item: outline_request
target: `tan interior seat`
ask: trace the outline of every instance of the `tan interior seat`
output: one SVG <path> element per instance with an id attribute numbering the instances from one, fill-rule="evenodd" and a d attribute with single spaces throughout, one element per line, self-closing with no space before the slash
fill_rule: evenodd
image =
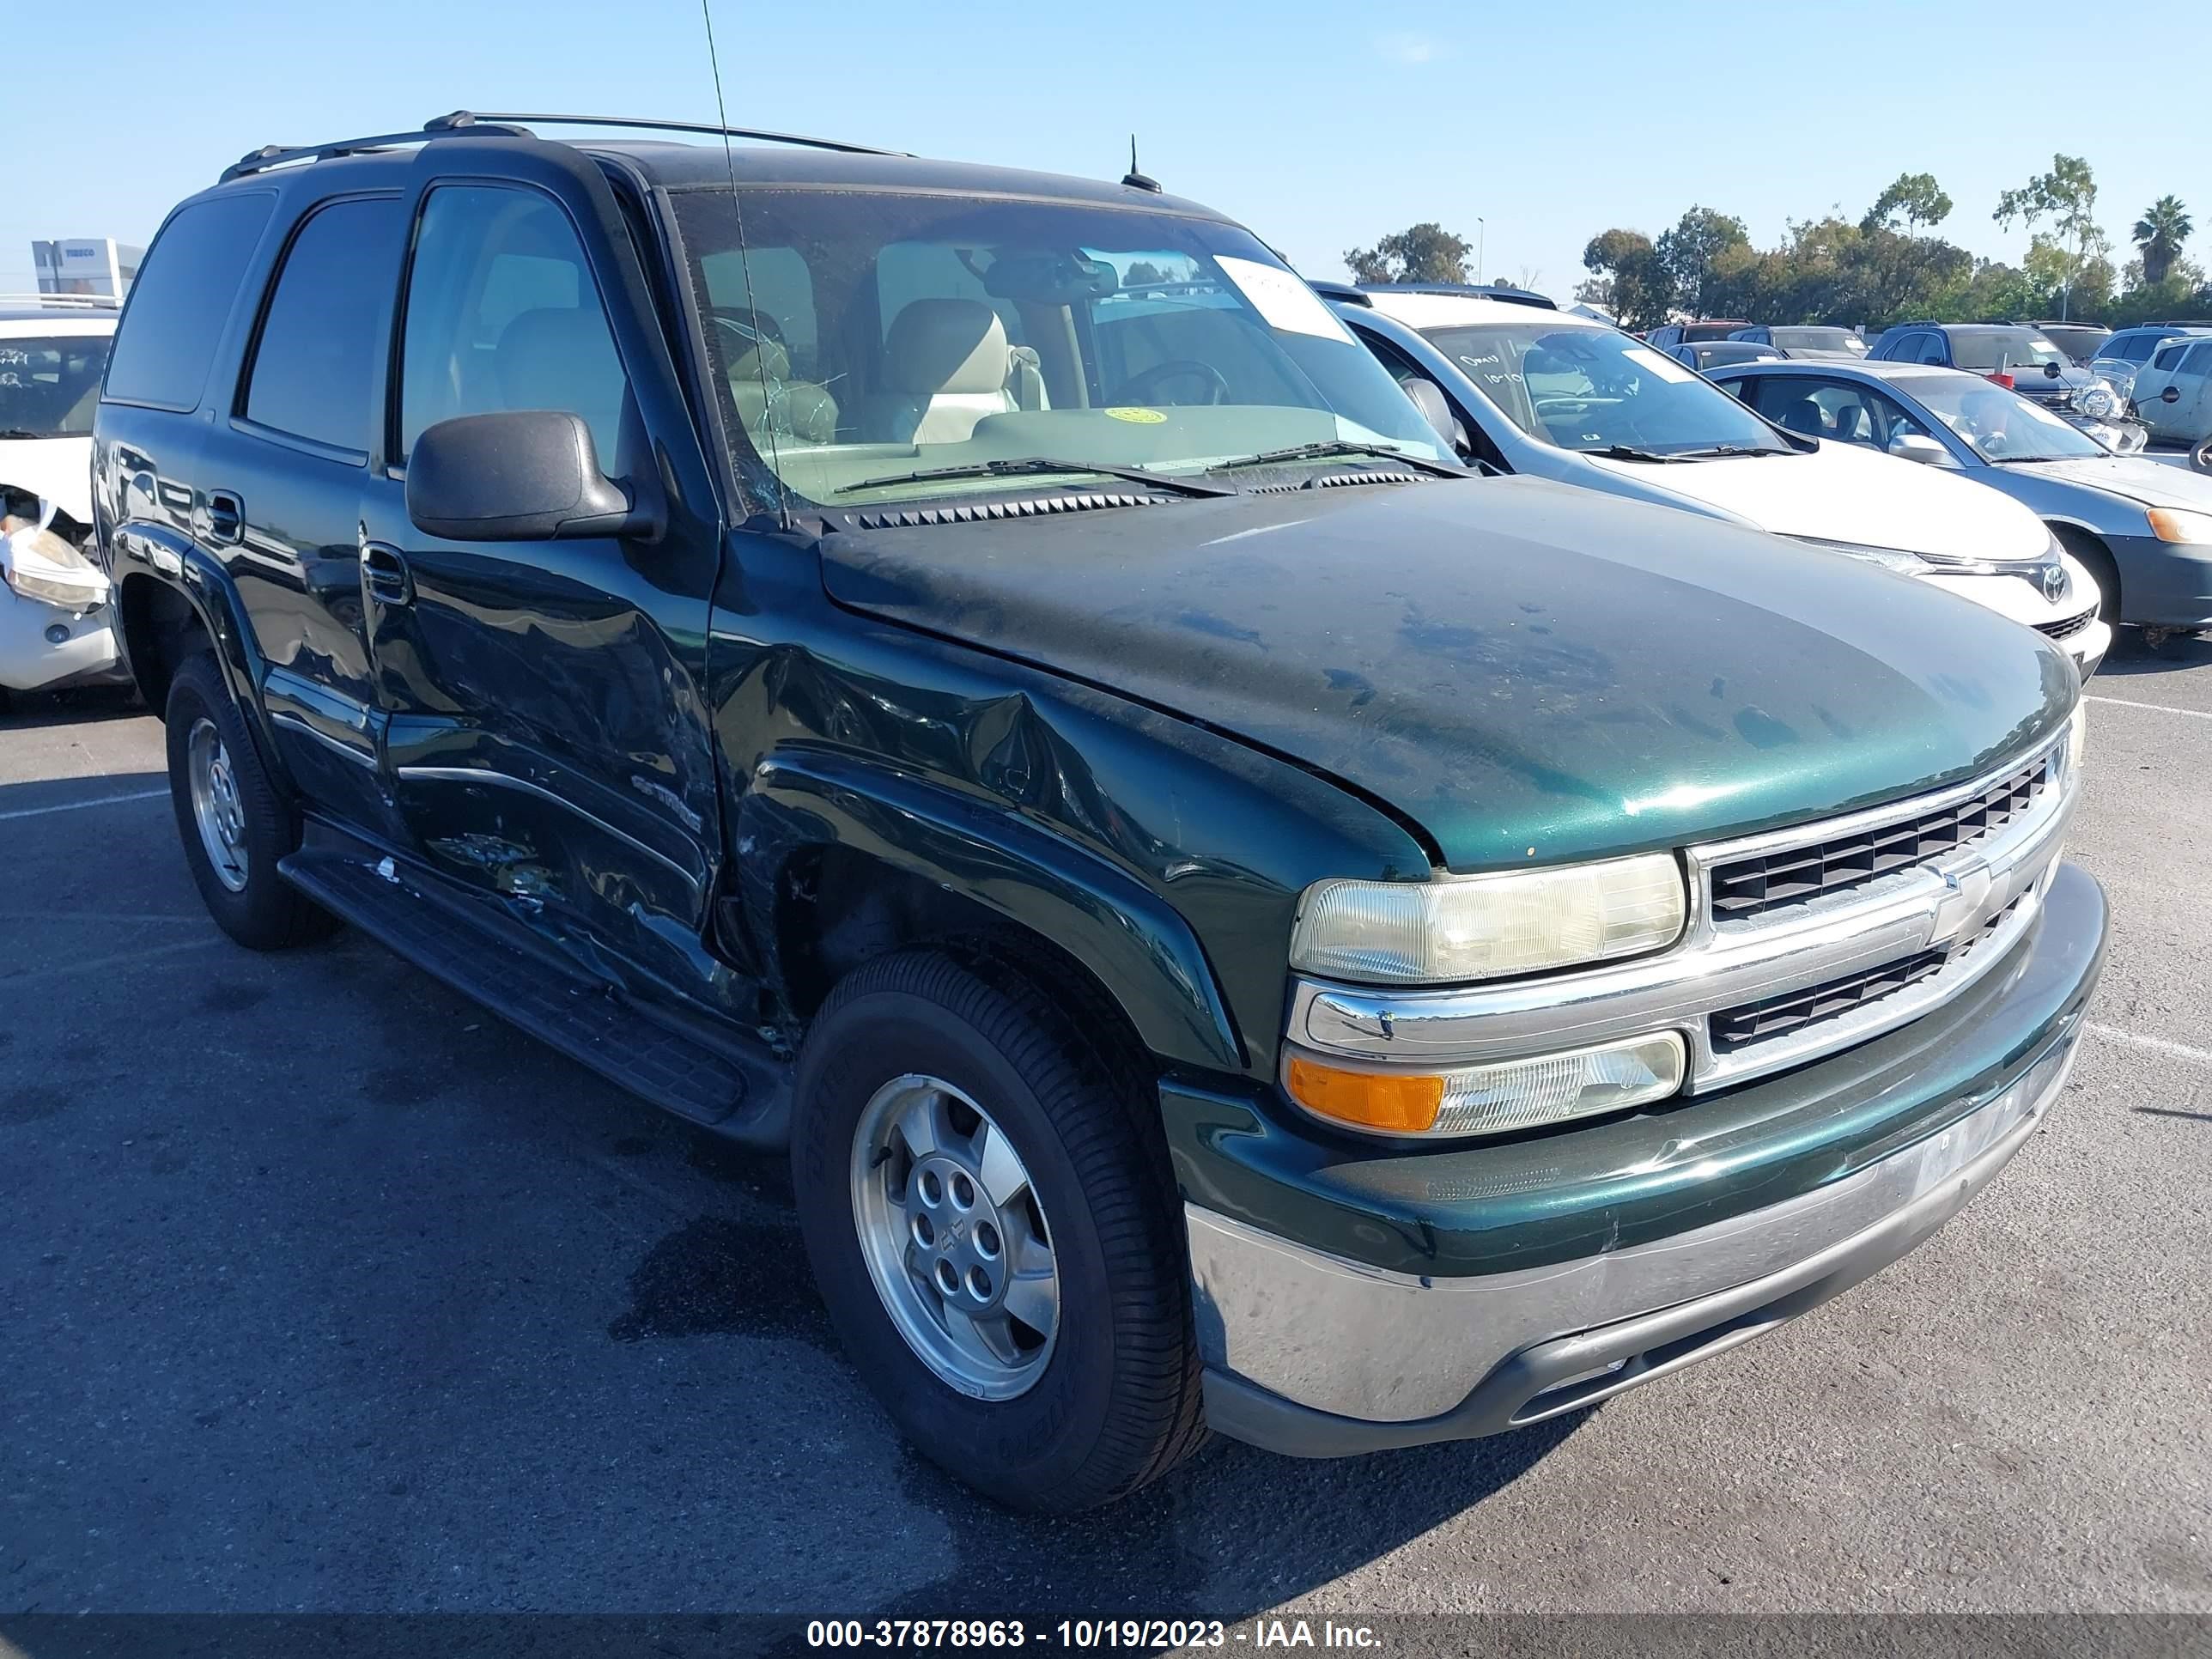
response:
<path id="1" fill-rule="evenodd" d="M 894 318 L 884 345 L 883 388 L 866 399 L 864 430 L 872 441 L 925 444 L 963 441 L 972 436 L 976 423 L 988 416 L 1048 407 L 1037 355 L 1029 348 L 1009 345 L 1002 320 L 988 305 L 965 298 L 933 297 L 910 301 Z"/>
<path id="2" fill-rule="evenodd" d="M 790 379 L 789 356 L 782 343 L 765 335 L 755 335 L 750 344 L 728 361 L 726 371 L 739 419 L 757 446 L 766 434 L 817 444 L 835 441 L 839 416 L 838 404 L 823 386 Z"/>

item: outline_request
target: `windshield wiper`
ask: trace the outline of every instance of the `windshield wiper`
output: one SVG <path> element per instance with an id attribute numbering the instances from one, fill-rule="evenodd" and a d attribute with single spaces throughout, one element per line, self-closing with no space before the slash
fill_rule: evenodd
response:
<path id="1" fill-rule="evenodd" d="M 63 435 L 58 434 L 52 434 L 20 428 L 0 428 L 0 440 L 34 440 L 53 435 Z"/>
<path id="2" fill-rule="evenodd" d="M 1771 448 L 1760 446 L 1729 444 L 1726 443 L 1676 452 L 1673 459 L 1691 459 L 1764 456 L 1799 453 L 1792 450 Z"/>
<path id="3" fill-rule="evenodd" d="M 1117 477 L 1192 496 L 1221 496 L 1237 493 L 1228 488 L 1154 472 L 1143 469 L 1038 456 L 1006 459 L 995 459 L 875 477 L 838 488 L 838 494 L 904 483 L 1066 473 Z"/>
<path id="4" fill-rule="evenodd" d="M 1375 457 L 1401 462 L 1443 477 L 1459 477 L 1472 476 L 1465 468 L 1407 453 L 1383 444 L 1339 440 L 1314 442 L 1272 450 L 1218 463 L 1206 469 L 1210 472 L 1237 468 L 1339 457 Z"/>
<path id="5" fill-rule="evenodd" d="M 1686 459 L 1680 454 L 1662 453 L 1631 446 L 1614 444 L 1601 448 L 1576 452 L 1595 457 L 1627 461 L 1659 464 L 1673 463 Z"/>

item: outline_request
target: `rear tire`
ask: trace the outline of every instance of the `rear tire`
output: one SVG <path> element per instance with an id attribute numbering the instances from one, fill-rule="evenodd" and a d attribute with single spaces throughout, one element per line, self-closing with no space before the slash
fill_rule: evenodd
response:
<path id="1" fill-rule="evenodd" d="M 1125 1054 L 1102 1049 L 1022 975 L 962 963 L 935 950 L 907 950 L 863 964 L 836 988 L 814 1022 L 799 1061 L 793 1181 L 808 1255 L 832 1321 L 854 1366 L 909 1441 L 925 1455 L 969 1486 L 1018 1510 L 1066 1514 L 1111 1502 L 1174 1467 L 1205 1439 L 1184 1240 L 1152 1099 Z"/>
<path id="2" fill-rule="evenodd" d="M 164 715 L 171 793 L 180 839 L 196 884 L 214 921 L 236 942 L 255 950 L 283 949 L 324 937 L 338 923 L 286 882 L 276 866 L 301 844 L 300 817 L 275 790 L 213 655 L 201 653 L 183 663 L 172 681 Z"/>

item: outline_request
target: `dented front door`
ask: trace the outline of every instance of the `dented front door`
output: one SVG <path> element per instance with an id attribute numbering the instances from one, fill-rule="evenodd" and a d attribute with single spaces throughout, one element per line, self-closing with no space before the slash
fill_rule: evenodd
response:
<path id="1" fill-rule="evenodd" d="M 385 399 L 387 423 L 360 524 L 362 584 L 380 696 L 388 715 L 384 764 L 417 852 L 446 875 L 506 899 L 548 932 L 587 950 L 601 944 L 668 983 L 713 971 L 700 950 L 720 844 L 716 785 L 700 690 L 718 544 L 714 528 L 672 500 L 665 532 L 651 540 L 601 537 L 518 543 L 452 541 L 416 529 L 404 509 L 404 459 L 422 429 L 443 419 L 506 409 L 555 408 L 578 413 L 590 427 L 610 477 L 651 475 L 655 451 L 690 436 L 656 396 L 653 341 L 602 297 L 632 277 L 613 262 L 635 256 L 593 229 L 593 203 L 555 171 L 544 181 L 443 176 L 428 153 L 416 199 L 410 267 Z"/>

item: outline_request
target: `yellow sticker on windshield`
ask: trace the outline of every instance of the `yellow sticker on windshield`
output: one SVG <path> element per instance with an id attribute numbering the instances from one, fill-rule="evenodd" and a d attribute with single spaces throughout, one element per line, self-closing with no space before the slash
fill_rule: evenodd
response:
<path id="1" fill-rule="evenodd" d="M 1162 423 L 1168 418 L 1162 411 L 1150 408 L 1128 406 L 1105 407 L 1103 412 L 1110 417 L 1132 423 L 1146 424 Z"/>

